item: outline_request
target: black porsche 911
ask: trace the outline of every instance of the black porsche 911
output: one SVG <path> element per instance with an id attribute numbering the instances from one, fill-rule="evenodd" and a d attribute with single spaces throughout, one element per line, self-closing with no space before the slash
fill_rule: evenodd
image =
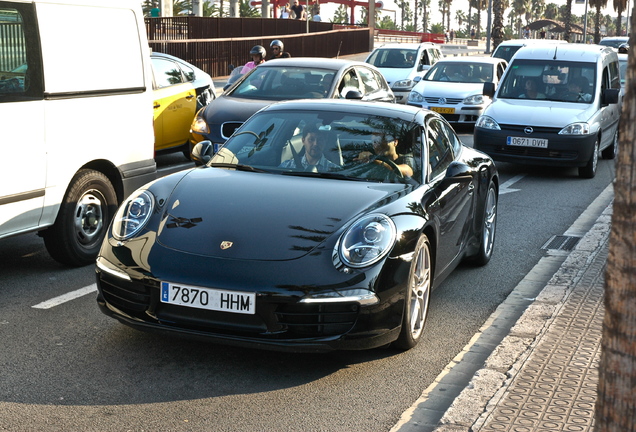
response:
<path id="1" fill-rule="evenodd" d="M 391 344 L 400 349 L 414 348 L 422 336 L 431 292 L 463 259 L 484 266 L 494 251 L 499 179 L 494 163 L 487 155 L 462 145 L 452 128 L 438 114 L 421 108 L 385 103 L 352 102 L 344 100 L 306 100 L 274 103 L 255 114 L 213 155 L 211 142 L 198 143 L 192 154 L 204 165 L 158 179 L 133 193 L 119 208 L 97 260 L 98 304 L 103 312 L 134 328 L 201 337 L 220 343 L 270 349 L 313 352 L 340 349 L 367 349 Z"/>

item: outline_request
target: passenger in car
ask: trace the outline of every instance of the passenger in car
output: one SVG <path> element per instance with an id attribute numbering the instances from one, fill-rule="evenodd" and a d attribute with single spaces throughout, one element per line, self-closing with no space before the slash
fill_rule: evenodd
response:
<path id="1" fill-rule="evenodd" d="M 519 98 L 524 99 L 546 99 L 546 94 L 538 92 L 538 84 L 536 78 L 528 78 L 525 82 L 525 93 L 520 94 Z"/>
<path id="2" fill-rule="evenodd" d="M 302 168 L 302 170 L 310 172 L 326 172 L 338 170 L 341 167 L 326 158 L 324 154 L 327 138 L 324 131 L 319 131 L 314 125 L 308 125 L 303 130 L 302 139 L 304 154 L 294 154 L 293 158 L 283 161 L 280 165 L 281 168 Z M 300 163 L 301 167 L 298 166 Z"/>

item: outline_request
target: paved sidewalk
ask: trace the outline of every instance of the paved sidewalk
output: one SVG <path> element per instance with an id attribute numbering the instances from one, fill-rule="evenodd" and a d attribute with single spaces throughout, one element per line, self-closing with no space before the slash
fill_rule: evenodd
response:
<path id="1" fill-rule="evenodd" d="M 603 315 L 604 273 L 608 250 L 612 207 L 611 202 L 587 234 L 581 240 L 536 299 L 512 329 L 510 333 L 488 359 L 484 367 L 476 373 L 468 386 L 445 413 L 435 432 L 454 432 L 465 431 L 476 432 L 509 431 L 517 432 L 592 431 L 597 388 Z"/>

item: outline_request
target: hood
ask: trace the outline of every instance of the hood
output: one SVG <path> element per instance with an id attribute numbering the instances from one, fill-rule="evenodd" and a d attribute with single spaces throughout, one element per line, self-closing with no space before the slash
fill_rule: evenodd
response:
<path id="1" fill-rule="evenodd" d="M 382 74 L 385 78 L 389 86 L 393 86 L 393 84 L 397 81 L 405 79 L 412 79 L 419 75 L 422 76 L 424 75 L 426 71 L 424 71 L 418 74 L 415 69 L 416 68 L 410 67 L 412 68 L 378 68 Z"/>
<path id="2" fill-rule="evenodd" d="M 210 102 L 204 113 L 205 120 L 210 128 L 210 134 L 215 142 L 219 142 L 217 137 L 220 137 L 220 125 L 226 122 L 233 122 L 242 123 L 246 121 L 249 117 L 262 108 L 274 102 L 267 100 L 258 100 L 237 98 L 223 94 Z"/>
<path id="3" fill-rule="evenodd" d="M 157 241 L 166 247 L 192 254 L 229 259 L 256 260 L 287 260 L 301 257 L 318 247 L 334 233 L 352 220 L 363 210 L 377 207 L 381 201 L 383 206 L 397 198 L 396 192 L 404 190 L 405 184 L 377 184 L 362 182 L 296 177 L 284 175 L 242 172 L 233 170 L 204 167 L 192 170 L 175 186 L 162 211 L 167 217 L 163 218 L 157 231 Z"/>
<path id="4" fill-rule="evenodd" d="M 558 102 L 543 100 L 525 100 L 497 99 L 490 104 L 483 114 L 491 117 L 501 124 L 505 124 L 562 128 L 574 122 L 585 122 L 590 120 L 592 113 L 596 112 L 596 103 L 586 104 L 562 102 Z"/>
<path id="5" fill-rule="evenodd" d="M 462 83 L 442 81 L 421 81 L 412 89 L 426 97 L 462 98 L 461 99 L 477 94 L 482 94 L 484 85 L 484 83 Z"/>

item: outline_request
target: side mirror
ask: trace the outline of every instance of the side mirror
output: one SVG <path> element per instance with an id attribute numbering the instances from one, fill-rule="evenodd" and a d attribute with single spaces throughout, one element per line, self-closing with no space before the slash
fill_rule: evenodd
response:
<path id="1" fill-rule="evenodd" d="M 413 80 L 415 83 L 415 84 L 419 83 L 422 79 L 422 77 L 421 76 L 417 76 L 413 78 Z"/>
<path id="2" fill-rule="evenodd" d="M 463 164 L 458 162 L 452 162 L 447 169 L 445 177 L 442 182 L 444 188 L 451 184 L 458 183 L 466 183 L 471 182 L 473 178 L 470 168 Z"/>
<path id="3" fill-rule="evenodd" d="M 346 99 L 358 99 L 358 100 L 363 98 L 363 96 L 361 92 L 357 90 L 350 90 L 346 93 L 345 98 Z"/>
<path id="4" fill-rule="evenodd" d="M 191 153 L 191 157 L 195 164 L 196 165 L 203 165 L 207 163 L 211 159 L 214 154 L 214 147 L 209 140 L 205 140 L 196 144 L 193 148 Z"/>
<path id="5" fill-rule="evenodd" d="M 495 92 L 495 83 L 491 82 L 485 82 L 483 88 L 483 92 L 482 90 L 483 95 L 487 96 L 491 98 L 494 96 Z"/>
<path id="6" fill-rule="evenodd" d="M 620 89 L 608 88 L 604 89 L 601 95 L 601 104 L 604 106 L 611 104 L 615 104 L 618 103 L 619 97 Z"/>

